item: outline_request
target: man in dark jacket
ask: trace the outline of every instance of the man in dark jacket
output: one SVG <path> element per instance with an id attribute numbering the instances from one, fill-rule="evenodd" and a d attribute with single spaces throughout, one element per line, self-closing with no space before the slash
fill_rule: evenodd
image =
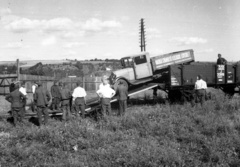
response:
<path id="1" fill-rule="evenodd" d="M 42 124 L 42 115 L 44 115 L 44 124 L 47 124 L 49 115 L 48 114 L 48 110 L 47 112 L 48 108 L 47 107 L 49 103 L 50 99 L 50 95 L 47 89 L 43 87 L 41 83 L 38 83 L 38 87 L 35 92 L 34 96 L 34 100 L 36 104 L 37 108 L 37 112 L 39 124 L 40 127 Z"/>
<path id="2" fill-rule="evenodd" d="M 226 65 L 227 63 L 226 59 L 225 59 L 220 55 L 222 54 L 218 54 L 217 65 Z"/>
<path id="3" fill-rule="evenodd" d="M 11 82 L 10 86 L 9 87 L 9 91 L 10 93 L 14 91 L 16 88 L 17 87 L 17 89 L 19 88 L 19 80 L 18 82 L 16 79 L 12 79 Z M 18 85 L 18 86 L 17 86 L 15 85 Z"/>
<path id="4" fill-rule="evenodd" d="M 116 91 L 116 96 L 118 100 L 119 106 L 119 111 L 118 115 L 122 115 L 124 114 L 127 107 L 127 101 L 128 95 L 128 91 L 126 86 L 124 86 L 123 82 L 120 81 Z"/>
<path id="5" fill-rule="evenodd" d="M 70 115 L 70 103 L 71 93 L 69 89 L 67 87 L 66 83 L 64 83 L 62 84 L 61 95 L 61 106 L 63 111 L 62 120 L 66 121 L 66 119 L 69 119 Z"/>
<path id="6" fill-rule="evenodd" d="M 60 89 L 58 85 L 57 86 L 57 81 L 54 81 L 54 84 L 51 88 L 52 102 L 52 106 L 53 110 L 58 110 L 59 108 L 60 101 L 61 97 Z"/>
<path id="7" fill-rule="evenodd" d="M 21 122 L 22 122 L 23 116 L 23 101 L 27 100 L 26 99 L 26 95 L 25 97 L 19 90 L 19 86 L 17 85 L 15 85 L 15 90 L 6 96 L 5 99 L 11 103 L 11 110 L 13 118 L 13 122 L 14 126 L 16 126 L 18 121 Z"/>

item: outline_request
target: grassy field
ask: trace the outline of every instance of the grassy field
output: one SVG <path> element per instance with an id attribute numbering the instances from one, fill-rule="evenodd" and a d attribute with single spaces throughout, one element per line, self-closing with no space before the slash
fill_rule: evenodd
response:
<path id="1" fill-rule="evenodd" d="M 206 102 L 205 107 L 197 106 L 193 107 L 188 103 L 182 105 L 176 104 L 136 105 L 130 107 L 124 116 L 120 117 L 116 116 L 110 116 L 98 121 L 89 118 L 83 119 L 74 119 L 65 123 L 55 119 L 51 119 L 48 125 L 42 127 L 38 127 L 27 121 L 21 126 L 14 128 L 4 119 L 0 119 L 0 166 L 107 166 L 187 166 L 222 166 L 237 167 L 240 163 L 240 98 L 237 96 L 230 98 L 225 96 L 220 92 L 216 91 L 213 99 Z"/>

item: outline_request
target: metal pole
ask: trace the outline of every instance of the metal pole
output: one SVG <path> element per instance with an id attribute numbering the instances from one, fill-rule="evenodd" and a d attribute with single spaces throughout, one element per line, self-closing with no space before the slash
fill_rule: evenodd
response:
<path id="1" fill-rule="evenodd" d="M 19 82 L 20 80 L 20 72 L 19 68 L 20 70 L 19 65 L 19 59 L 17 59 L 17 69 L 16 74 L 17 72 L 17 78 Z"/>
<path id="2" fill-rule="evenodd" d="M 145 30 L 144 21 L 143 17 L 140 21 L 140 44 L 141 52 L 146 51 L 145 35 Z"/>

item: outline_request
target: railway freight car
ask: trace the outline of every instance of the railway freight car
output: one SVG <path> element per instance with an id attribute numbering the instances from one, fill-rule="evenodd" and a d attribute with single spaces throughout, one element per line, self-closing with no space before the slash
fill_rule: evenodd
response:
<path id="1" fill-rule="evenodd" d="M 180 100 L 189 100 L 193 98 L 194 92 L 194 88 L 196 80 L 197 75 L 202 74 L 203 78 L 207 83 L 208 87 L 221 88 L 226 94 L 233 95 L 235 92 L 235 88 L 240 86 L 240 64 L 224 65 L 217 65 L 213 63 L 192 63 L 188 65 L 171 65 L 167 67 L 167 69 L 158 82 L 160 83 L 164 83 L 165 87 L 163 88 L 168 92 L 169 98 L 173 101 Z"/>

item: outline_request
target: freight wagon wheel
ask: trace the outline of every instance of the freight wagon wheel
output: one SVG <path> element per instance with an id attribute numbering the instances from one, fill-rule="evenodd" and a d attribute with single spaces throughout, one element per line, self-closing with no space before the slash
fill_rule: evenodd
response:
<path id="1" fill-rule="evenodd" d="M 118 79 L 114 85 L 114 89 L 117 90 L 117 86 L 118 88 L 120 81 L 127 89 L 128 91 L 128 84 L 125 80 L 121 79 L 119 79 L 119 81 Z"/>

